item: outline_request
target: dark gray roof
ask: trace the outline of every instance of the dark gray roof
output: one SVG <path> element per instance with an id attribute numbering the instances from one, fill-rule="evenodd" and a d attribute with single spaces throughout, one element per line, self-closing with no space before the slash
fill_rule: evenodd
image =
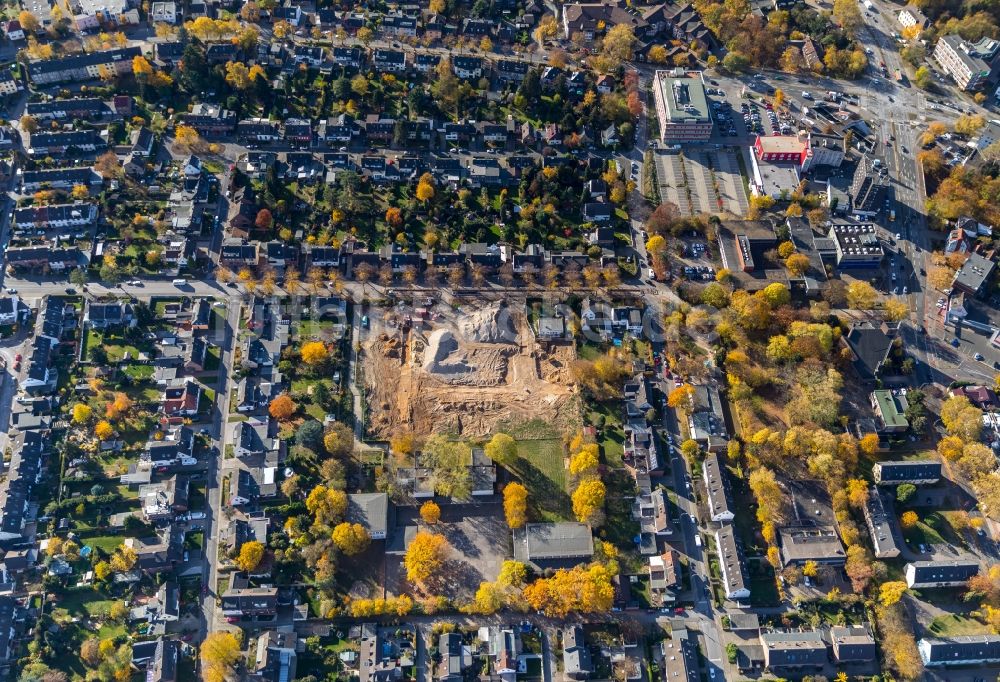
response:
<path id="1" fill-rule="evenodd" d="M 73 69 L 79 69 L 126 60 L 130 61 L 136 56 L 142 55 L 139 47 L 127 47 L 119 49 L 77 54 L 66 57 L 28 63 L 28 73 L 30 77 Z"/>
<path id="2" fill-rule="evenodd" d="M 917 460 L 913 461 L 888 461 L 878 462 L 872 467 L 880 483 L 904 482 L 910 480 L 923 480 L 941 478 L 942 465 L 940 461 L 926 460 Z"/>

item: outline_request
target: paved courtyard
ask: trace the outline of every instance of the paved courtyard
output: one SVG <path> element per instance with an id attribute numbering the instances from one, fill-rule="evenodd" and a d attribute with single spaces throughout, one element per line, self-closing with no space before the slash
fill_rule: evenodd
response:
<path id="1" fill-rule="evenodd" d="M 715 214 L 727 212 L 739 216 L 745 215 L 749 207 L 737 158 L 738 151 L 726 149 L 699 149 L 689 148 L 682 151 L 672 150 L 660 150 L 655 153 L 657 178 L 661 201 L 674 203 L 678 206 L 682 215 Z"/>

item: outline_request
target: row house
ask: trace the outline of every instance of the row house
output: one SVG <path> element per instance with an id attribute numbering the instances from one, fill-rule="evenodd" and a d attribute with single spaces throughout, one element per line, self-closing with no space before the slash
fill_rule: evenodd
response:
<path id="1" fill-rule="evenodd" d="M 286 142 L 292 145 L 303 147 L 311 147 L 313 134 L 311 123 L 308 119 L 304 119 L 290 118 L 285 121 L 283 128 L 283 137 Z"/>
<path id="2" fill-rule="evenodd" d="M 66 99 L 54 99 L 42 102 L 30 102 L 26 104 L 25 113 L 38 121 L 66 121 L 81 120 L 89 122 L 106 122 L 115 117 L 116 113 L 108 103 L 98 98 L 77 97 Z"/>
<path id="3" fill-rule="evenodd" d="M 105 140 L 92 130 L 79 130 L 64 132 L 38 132 L 31 135 L 26 153 L 33 158 L 42 158 L 47 156 L 61 157 L 72 151 L 81 152 L 93 152 L 106 146 Z"/>
<path id="4" fill-rule="evenodd" d="M 30 229 L 45 229 L 88 226 L 97 220 L 98 212 L 97 205 L 86 203 L 73 203 L 71 204 L 59 204 L 44 206 L 33 206 L 15 209 L 13 213 L 15 231 Z"/>
<path id="5" fill-rule="evenodd" d="M 20 180 L 20 189 L 22 193 L 29 194 L 45 188 L 63 190 L 70 190 L 77 185 L 81 185 L 91 188 L 101 185 L 104 180 L 89 165 L 80 167 L 58 168 L 29 171 L 17 170 L 17 176 Z"/>
<path id="6" fill-rule="evenodd" d="M 119 76 L 131 72 L 133 59 L 142 54 L 137 46 L 124 48 L 77 54 L 61 58 L 30 62 L 27 65 L 27 72 L 31 82 L 37 85 L 85 81 L 101 78 L 103 74 L 109 73 Z"/>
<path id="7" fill-rule="evenodd" d="M 261 118 L 254 118 L 240 121 L 236 127 L 236 134 L 238 139 L 244 142 L 259 142 L 268 143 L 278 141 L 281 137 L 280 123 Z"/>
<path id="8" fill-rule="evenodd" d="M 324 51 L 322 47 L 297 45 L 292 53 L 292 63 L 299 65 L 303 65 L 319 68 L 324 62 Z"/>
<path id="9" fill-rule="evenodd" d="M 405 52 L 397 50 L 378 49 L 373 52 L 372 63 L 375 70 L 382 73 L 399 73 L 406 70 L 407 65 Z"/>
<path id="10" fill-rule="evenodd" d="M 417 53 L 414 58 L 414 67 L 418 72 L 427 73 L 435 69 L 440 62 L 441 58 L 440 55 L 431 53 Z"/>
<path id="11" fill-rule="evenodd" d="M 238 121 L 235 113 L 229 110 L 224 109 L 215 104 L 199 103 L 193 107 L 191 112 L 182 114 L 178 117 L 183 124 L 194 128 L 204 137 L 216 137 L 231 134 L 235 129 Z"/>
<path id="12" fill-rule="evenodd" d="M 354 118 L 347 114 L 342 114 L 335 117 L 331 117 L 319 123 L 317 134 L 318 139 L 328 144 L 341 145 L 348 145 L 354 137 L 360 135 L 361 131 Z"/>
<path id="13" fill-rule="evenodd" d="M 484 72 L 484 60 L 479 57 L 463 55 L 458 55 L 451 59 L 452 71 L 457 77 L 466 80 L 478 79 L 482 77 Z"/>
<path id="14" fill-rule="evenodd" d="M 383 17 L 380 26 L 380 30 L 383 35 L 406 37 L 412 37 L 417 35 L 417 21 L 416 17 L 405 15 L 401 13 L 389 13 Z"/>
<path id="15" fill-rule="evenodd" d="M 364 51 L 360 48 L 354 47 L 349 48 L 345 47 L 335 47 L 332 51 L 333 62 L 338 66 L 354 70 L 361 68 L 365 57 Z"/>
<path id="16" fill-rule="evenodd" d="M 525 78 L 530 67 L 528 62 L 518 60 L 500 59 L 495 62 L 494 69 L 497 80 L 503 84 L 520 84 Z"/>

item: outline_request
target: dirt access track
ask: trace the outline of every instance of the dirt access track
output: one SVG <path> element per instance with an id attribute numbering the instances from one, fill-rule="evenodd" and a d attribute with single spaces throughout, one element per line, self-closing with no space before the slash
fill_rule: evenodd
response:
<path id="1" fill-rule="evenodd" d="M 523 309 L 493 304 L 458 311 L 440 306 L 429 315 L 430 321 L 410 326 L 393 326 L 392 319 L 375 331 L 364 345 L 363 361 L 365 390 L 368 406 L 368 436 L 385 441 L 394 434 L 408 430 L 421 437 L 440 431 L 470 437 L 489 436 L 500 425 L 513 425 L 537 418 L 562 431 L 579 423 L 579 410 L 569 364 L 576 358 L 573 344 L 557 344 L 547 348 L 536 342 Z"/>

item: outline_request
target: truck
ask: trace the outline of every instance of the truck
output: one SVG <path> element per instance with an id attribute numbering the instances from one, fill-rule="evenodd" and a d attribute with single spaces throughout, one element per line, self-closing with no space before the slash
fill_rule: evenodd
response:
<path id="1" fill-rule="evenodd" d="M 866 10 L 868 11 L 872 11 L 874 10 L 874 6 L 871 0 L 865 0 L 864 5 Z"/>

